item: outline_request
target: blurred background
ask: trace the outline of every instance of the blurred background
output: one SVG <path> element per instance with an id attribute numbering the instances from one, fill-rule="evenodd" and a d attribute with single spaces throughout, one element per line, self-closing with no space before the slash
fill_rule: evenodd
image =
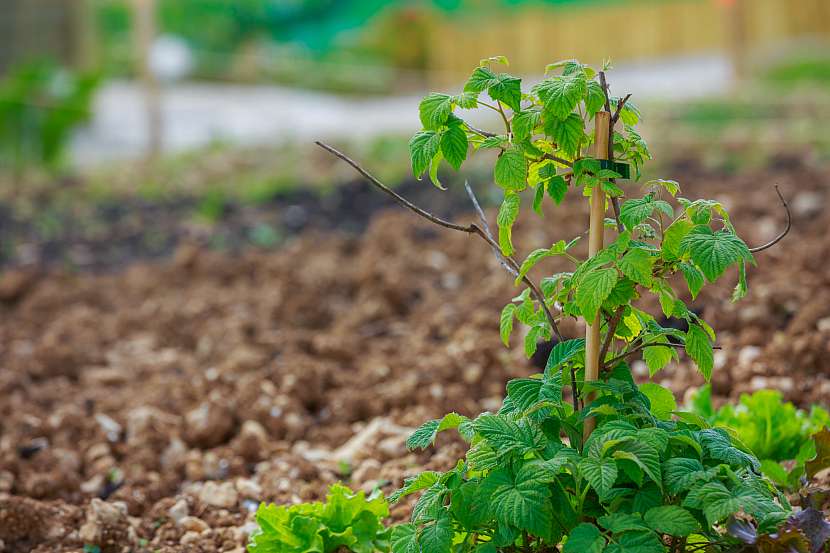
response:
<path id="1" fill-rule="evenodd" d="M 66 237 L 62 222 L 67 201 L 98 205 L 114 198 L 189 206 L 195 219 L 209 225 L 224 217 L 228 204 L 265 202 L 298 187 L 327 187 L 340 177 L 318 162 L 310 144 L 315 138 L 350 143 L 385 179 L 402 180 L 407 173 L 405 140 L 417 128 L 417 101 L 426 90 L 457 90 L 481 57 L 507 55 L 511 71 L 533 82 L 550 61 L 574 57 L 594 65 L 613 60 L 612 90 L 633 93 L 634 103 L 648 104 L 646 124 L 656 152 L 699 152 L 698 159 L 728 168 L 765 159 L 772 152 L 827 156 L 830 133 L 826 132 L 830 80 L 830 2 L 820 0 L 3 0 L 0 24 L 0 196 L 6 209 L 39 194 L 35 212 L 13 209 L 18 226 L 3 223 L 0 264 L 46 261 L 82 266 L 120 262 L 54 245 L 46 255 L 53 233 Z M 151 256 L 168 252 L 172 243 L 161 232 L 142 253 Z M 266 243 L 277 242 L 284 228 L 252 231 Z M 20 225 L 34 232 L 34 244 L 22 239 Z M 220 248 L 225 239 L 210 234 Z"/>

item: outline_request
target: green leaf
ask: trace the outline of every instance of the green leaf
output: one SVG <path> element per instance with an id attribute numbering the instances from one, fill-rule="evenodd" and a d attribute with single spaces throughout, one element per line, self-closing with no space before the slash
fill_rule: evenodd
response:
<path id="1" fill-rule="evenodd" d="M 573 339 L 558 343 L 553 347 L 546 363 L 545 372 L 546 377 L 548 377 L 564 364 L 571 360 L 584 350 L 585 346 L 585 339 Z"/>
<path id="2" fill-rule="evenodd" d="M 525 424 L 521 426 L 506 416 L 485 414 L 480 416 L 473 421 L 473 426 L 476 432 L 486 440 L 499 455 L 505 455 L 515 451 L 521 454 L 531 451 L 541 449 L 543 437 L 537 428 Z"/>
<path id="3" fill-rule="evenodd" d="M 421 547 L 421 553 L 450 553 L 451 549 L 453 534 L 452 521 L 447 510 L 441 509 L 441 514 L 435 521 L 424 526 L 418 538 L 418 543 Z"/>
<path id="4" fill-rule="evenodd" d="M 630 250 L 619 260 L 618 265 L 622 273 L 634 282 L 650 287 L 652 282 L 652 269 L 655 259 L 649 252 L 641 248 L 635 248 Z"/>
<path id="5" fill-rule="evenodd" d="M 445 430 L 457 428 L 464 422 L 468 420 L 468 418 L 453 412 L 446 415 L 441 419 L 430 420 L 421 425 L 407 440 L 406 445 L 408 449 L 423 449 L 432 445 L 438 433 Z"/>
<path id="6" fill-rule="evenodd" d="M 620 221 L 624 224 L 627 229 L 632 230 L 651 216 L 654 211 L 658 210 L 664 213 L 669 217 L 673 217 L 673 209 L 667 202 L 655 199 L 653 194 L 649 194 L 640 199 L 633 199 L 625 201 L 620 208 Z"/>
<path id="7" fill-rule="evenodd" d="M 491 506 L 498 521 L 529 532 L 533 535 L 549 539 L 551 533 L 551 523 L 553 516 L 549 487 L 539 479 L 538 471 L 533 464 L 525 464 L 515 473 L 503 467 L 490 473 L 482 483 L 482 490 Z"/>
<path id="8" fill-rule="evenodd" d="M 546 116 L 562 120 L 568 117 L 587 94 L 588 86 L 584 74 L 575 73 L 571 75 L 556 77 L 543 81 L 533 88 L 544 103 L 543 108 Z"/>
<path id="9" fill-rule="evenodd" d="M 690 357 L 695 361 L 701 373 L 708 382 L 710 380 L 714 364 L 714 355 L 712 342 L 708 334 L 700 325 L 692 323 L 687 331 L 685 341 L 685 350 Z"/>
<path id="10" fill-rule="evenodd" d="M 697 521 L 690 512 L 683 508 L 675 505 L 667 505 L 650 509 L 644 515 L 644 520 L 651 528 L 657 532 L 674 536 L 684 537 L 699 530 L 700 527 Z"/>
<path id="11" fill-rule="evenodd" d="M 464 90 L 466 92 L 479 93 L 485 90 L 497 81 L 495 73 L 488 68 L 484 67 L 478 67 L 473 72 L 471 76 L 465 85 Z"/>
<path id="12" fill-rule="evenodd" d="M 663 420 L 670 420 L 672 412 L 677 409 L 676 401 L 672 392 L 666 388 L 652 382 L 647 382 L 639 386 L 639 391 L 648 397 L 651 407 L 652 414 L 657 418 Z"/>
<path id="13" fill-rule="evenodd" d="M 430 130 L 438 130 L 446 123 L 452 111 L 452 97 L 446 94 L 438 93 L 431 93 L 423 98 L 419 106 L 419 113 L 421 122 L 424 128 Z"/>
<path id="14" fill-rule="evenodd" d="M 702 288 L 704 284 L 704 275 L 698 268 L 691 264 L 686 262 L 681 262 L 678 266 L 683 274 L 692 298 L 695 299 Z"/>
<path id="15" fill-rule="evenodd" d="M 710 282 L 716 281 L 725 271 L 728 267 L 741 261 L 754 262 L 752 255 L 745 243 L 735 234 L 726 230 L 714 232 L 706 225 L 697 225 L 683 239 L 680 244 L 681 252 L 688 252 L 691 258 Z"/>
<path id="16" fill-rule="evenodd" d="M 548 180 L 546 184 L 546 190 L 548 194 L 555 202 L 558 206 L 563 201 L 567 193 L 568 188 L 567 183 L 563 176 L 559 175 L 555 175 Z"/>
<path id="17" fill-rule="evenodd" d="M 477 104 L 478 93 L 470 91 L 467 91 L 453 97 L 452 101 L 457 105 L 463 109 L 473 109 L 477 107 L 478 103 Z"/>
<path id="18" fill-rule="evenodd" d="M 540 124 L 541 118 L 541 112 L 537 110 L 528 110 L 516 113 L 513 117 L 511 122 L 511 126 L 514 138 L 518 141 L 529 139 L 532 135 L 535 128 Z"/>
<path id="19" fill-rule="evenodd" d="M 499 228 L 499 244 L 503 254 L 507 256 L 512 255 L 514 251 L 512 240 L 512 227 L 518 215 L 520 207 L 520 196 L 515 193 L 506 193 L 497 217 L 497 224 Z"/>
<path id="20" fill-rule="evenodd" d="M 573 157 L 577 155 L 581 143 L 584 137 L 584 128 L 582 119 L 576 113 L 572 113 L 562 120 L 554 119 L 546 122 L 545 127 L 545 133 L 550 136 L 559 148 L 564 152 L 566 156 Z"/>
<path id="21" fill-rule="evenodd" d="M 690 489 L 696 482 L 709 479 L 705 470 L 701 462 L 697 459 L 677 457 L 666 460 L 662 465 L 663 471 L 664 482 L 666 489 L 670 494 L 677 495 Z"/>
<path id="22" fill-rule="evenodd" d="M 616 269 L 610 268 L 601 268 L 590 271 L 582 277 L 577 288 L 575 298 L 577 304 L 584 318 L 588 321 L 594 321 L 601 305 L 609 295 L 617 282 L 618 276 Z"/>
<path id="23" fill-rule="evenodd" d="M 439 479 L 440 473 L 433 471 L 425 471 L 413 477 L 409 477 L 405 479 L 402 487 L 389 496 L 389 502 L 395 503 L 402 498 L 417 492 L 428 488 L 435 484 Z"/>
<path id="24" fill-rule="evenodd" d="M 640 516 L 626 513 L 616 512 L 598 518 L 597 520 L 600 525 L 614 534 L 619 534 L 630 531 L 647 531 L 650 529 L 645 524 Z"/>
<path id="25" fill-rule="evenodd" d="M 440 145 L 441 151 L 444 157 L 453 168 L 458 170 L 467 156 L 468 146 L 468 141 L 466 133 L 460 125 L 451 125 L 442 133 Z"/>
<path id="26" fill-rule="evenodd" d="M 685 219 L 679 219 L 673 223 L 665 230 L 661 246 L 661 254 L 663 258 L 668 261 L 672 261 L 678 259 L 681 254 L 681 242 L 693 227 L 692 223 Z"/>
<path id="27" fill-rule="evenodd" d="M 518 146 L 510 145 L 499 157 L 496 162 L 494 172 L 494 180 L 497 185 L 506 190 L 512 190 L 519 191 L 525 189 L 527 182 L 527 162 L 523 152 Z"/>
<path id="28" fill-rule="evenodd" d="M 544 183 L 540 183 L 536 186 L 532 208 L 537 214 L 541 216 L 543 215 L 542 207 L 542 202 L 544 198 L 545 188 Z"/>
<path id="29" fill-rule="evenodd" d="M 433 131 L 420 131 L 413 136 L 409 142 L 409 149 L 413 173 L 416 178 L 420 178 L 429 167 L 434 157 L 439 150 L 440 140 L 440 135 Z"/>
<path id="30" fill-rule="evenodd" d="M 505 74 L 499 74 L 493 83 L 488 87 L 488 93 L 492 99 L 499 101 L 505 104 L 515 112 L 520 111 L 521 93 L 521 79 Z"/>
<path id="31" fill-rule="evenodd" d="M 513 324 L 515 313 L 517 308 L 516 304 L 510 303 L 505 306 L 502 311 L 500 317 L 500 336 L 505 346 L 509 346 L 509 339 L 513 329 Z"/>
<path id="32" fill-rule="evenodd" d="M 672 348 L 667 346 L 651 346 L 645 348 L 643 351 L 643 358 L 649 370 L 649 376 L 651 377 L 666 366 L 674 357 L 674 353 Z"/>
<path id="33" fill-rule="evenodd" d="M 391 533 L 391 549 L 392 553 L 420 553 L 420 549 L 417 540 L 417 526 L 411 523 L 405 523 L 394 526 Z"/>
<path id="34" fill-rule="evenodd" d="M 585 99 L 585 104 L 587 115 L 590 117 L 594 116 L 597 112 L 601 110 L 604 105 L 605 97 L 602 87 L 597 81 L 589 81 L 587 85 L 587 95 Z"/>
<path id="35" fill-rule="evenodd" d="M 617 466 L 613 459 L 601 457 L 586 457 L 581 460 L 578 466 L 581 473 L 590 484 L 596 491 L 600 498 L 605 497 L 614 485 L 618 474 Z"/>
<path id="36" fill-rule="evenodd" d="M 638 531 L 634 532 L 628 532 L 619 537 L 620 553 L 664 553 L 665 548 L 662 542 L 654 532 L 648 531 Z"/>
<path id="37" fill-rule="evenodd" d="M 558 254 L 549 248 L 543 248 L 532 251 L 528 256 L 521 264 L 519 274 L 516 279 L 517 283 L 521 281 L 526 274 L 542 259 L 556 255 Z"/>
<path id="38" fill-rule="evenodd" d="M 646 443 L 637 441 L 626 441 L 617 446 L 613 454 L 613 458 L 630 460 L 637 464 L 659 487 L 662 487 L 662 480 L 659 454 L 654 448 Z"/>
<path id="39" fill-rule="evenodd" d="M 605 540 L 602 536 L 600 530 L 592 524 L 588 523 L 581 523 L 572 530 L 568 537 L 563 549 L 563 553 L 601 553 L 605 546 Z"/>

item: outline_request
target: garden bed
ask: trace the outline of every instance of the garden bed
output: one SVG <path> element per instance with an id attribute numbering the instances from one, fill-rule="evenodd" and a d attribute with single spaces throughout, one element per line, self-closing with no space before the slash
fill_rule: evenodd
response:
<path id="1" fill-rule="evenodd" d="M 105 532 L 117 551 L 126 546 L 153 551 L 232 551 L 244 545 L 257 501 L 286 502 L 319 498 L 329 483 L 344 478 L 354 487 L 396 489 L 403 477 L 425 468 L 448 468 L 463 451 L 459 445 L 418 453 L 408 453 L 403 444 L 410 428 L 453 409 L 469 416 L 498 408 L 506 380 L 536 371 L 517 346 L 507 351 L 498 340 L 498 311 L 516 291 L 489 249 L 476 239 L 431 227 L 395 208 L 373 218 L 365 234 L 324 233 L 314 224 L 273 252 L 216 253 L 180 241 L 172 259 L 154 264 L 138 262 L 107 275 L 21 269 L 8 271 L 0 280 L 0 534 L 7 551 L 77 551 L 97 532 Z M 688 196 L 721 199 L 750 246 L 765 242 L 781 229 L 784 217 L 771 186 L 778 184 L 791 203 L 794 230 L 779 246 L 758 255 L 759 268 L 749 269 L 750 293 L 739 309 L 729 304 L 729 283 L 712 286 L 692 303 L 719 332 L 713 392 L 720 399 L 761 387 L 775 387 L 801 406 L 830 398 L 830 209 L 829 170 L 798 162 L 738 176 L 711 174 L 692 165 L 675 175 Z M 581 198 L 572 193 L 570 207 L 519 223 L 514 233 L 517 246 L 574 237 L 587 218 Z M 658 376 L 679 398 L 703 380 L 684 361 Z M 407 503 L 392 508 L 396 520 L 408 517 Z M 573 338 L 584 331 L 568 324 L 562 330 Z M 545 269 L 563 268 L 553 260 Z M 441 195 L 420 183 L 432 197 Z M 111 507 L 121 501 L 127 512 Z"/>

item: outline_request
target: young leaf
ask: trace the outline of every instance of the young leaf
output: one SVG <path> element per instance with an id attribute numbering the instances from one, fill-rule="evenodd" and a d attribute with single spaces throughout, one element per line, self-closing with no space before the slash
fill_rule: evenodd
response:
<path id="1" fill-rule="evenodd" d="M 521 93 L 521 79 L 505 74 L 500 74 L 496 76 L 495 81 L 488 87 L 488 93 L 492 98 L 505 104 L 515 112 L 520 111 Z"/>
<path id="2" fill-rule="evenodd" d="M 634 248 L 630 250 L 619 260 L 618 265 L 622 273 L 634 282 L 650 287 L 652 282 L 652 269 L 655 259 L 649 252 L 641 248 Z"/>
<path id="3" fill-rule="evenodd" d="M 500 336 L 505 346 L 509 346 L 509 339 L 513 329 L 513 324 L 515 313 L 517 308 L 516 304 L 510 303 L 503 308 L 500 317 Z"/>
<path id="4" fill-rule="evenodd" d="M 706 225 L 698 225 L 689 232 L 682 240 L 680 246 L 681 252 L 688 252 L 692 260 L 698 265 L 709 282 L 714 282 L 721 276 L 730 265 L 743 261 L 754 263 L 752 255 L 745 243 L 735 234 L 726 230 L 714 232 Z"/>
<path id="5" fill-rule="evenodd" d="M 707 381 L 710 380 L 714 364 L 714 355 L 712 342 L 707 332 L 699 325 L 694 323 L 689 325 L 689 329 L 686 334 L 685 343 L 685 350 L 690 357 L 695 361 L 701 373 Z"/>
<path id="6" fill-rule="evenodd" d="M 584 74 L 575 73 L 568 76 L 553 77 L 542 82 L 535 87 L 535 91 L 544 103 L 545 116 L 563 120 L 568 117 L 588 92 L 588 87 Z"/>
<path id="7" fill-rule="evenodd" d="M 442 133 L 440 147 L 443 156 L 450 164 L 454 169 L 458 170 L 467 156 L 468 145 L 468 141 L 466 133 L 460 125 L 451 125 Z"/>
<path id="8" fill-rule="evenodd" d="M 685 262 L 681 262 L 678 266 L 683 274 L 692 298 L 694 300 L 704 284 L 704 275 L 699 269 L 692 264 Z"/>
<path id="9" fill-rule="evenodd" d="M 583 276 L 577 289 L 575 299 L 580 311 L 587 321 L 594 321 L 601 305 L 609 295 L 617 282 L 618 276 L 616 269 L 610 268 L 600 268 L 589 272 Z"/>
<path id="10" fill-rule="evenodd" d="M 605 101 L 605 95 L 601 86 L 597 81 L 589 81 L 587 85 L 587 95 L 585 99 L 585 104 L 587 115 L 590 117 L 594 116 L 597 112 L 601 110 Z"/>
<path id="11" fill-rule="evenodd" d="M 452 111 L 452 97 L 446 94 L 436 93 L 429 93 L 421 102 L 419 106 L 419 113 L 421 122 L 424 128 L 430 130 L 438 130 L 446 123 Z"/>
<path id="12" fill-rule="evenodd" d="M 564 152 L 566 156 L 573 157 L 577 155 L 579 148 L 584 136 L 584 131 L 583 122 L 577 113 L 572 113 L 562 120 L 554 119 L 546 122 L 545 127 L 545 133 L 552 138 L 559 148 Z"/>
<path id="13" fill-rule="evenodd" d="M 651 412 L 656 418 L 664 420 L 670 420 L 672 412 L 678 408 L 673 393 L 669 390 L 653 382 L 645 382 L 639 388 L 641 393 L 648 397 L 651 407 Z"/>
<path id="14" fill-rule="evenodd" d="M 511 124 L 513 135 L 517 141 L 521 141 L 530 138 L 533 133 L 534 128 L 539 125 L 541 118 L 541 112 L 537 110 L 528 110 L 516 113 L 513 117 Z"/>
<path id="15" fill-rule="evenodd" d="M 416 476 L 405 478 L 403 486 L 388 497 L 390 503 L 395 503 L 402 498 L 417 492 L 428 488 L 434 485 L 440 479 L 440 473 L 433 471 L 424 471 Z"/>
<path id="16" fill-rule="evenodd" d="M 432 161 L 439 149 L 440 139 L 440 135 L 434 131 L 420 131 L 413 136 L 408 143 L 413 173 L 416 178 L 420 178 L 429 167 Z"/>
<path id="17" fill-rule="evenodd" d="M 497 185 L 506 190 L 513 190 L 518 191 L 522 190 L 526 187 L 527 179 L 527 162 L 523 152 L 520 147 L 514 145 L 509 147 L 501 154 L 496 162 L 494 172 L 494 180 Z"/>
<path id="18" fill-rule="evenodd" d="M 542 447 L 542 436 L 536 428 L 525 425 L 521 426 L 506 416 L 485 414 L 478 417 L 473 423 L 475 431 L 491 445 L 500 456 L 516 451 L 522 454 Z"/>
<path id="19" fill-rule="evenodd" d="M 507 193 L 501 205 L 497 218 L 497 224 L 499 228 L 499 245 L 504 255 L 512 255 L 514 250 L 512 242 L 512 227 L 518 215 L 520 206 L 520 196 L 515 193 Z"/>
<path id="20" fill-rule="evenodd" d="M 477 67 L 473 72 L 471 76 L 465 85 L 464 92 L 479 93 L 485 90 L 497 81 L 495 73 L 488 68 L 484 67 Z"/>

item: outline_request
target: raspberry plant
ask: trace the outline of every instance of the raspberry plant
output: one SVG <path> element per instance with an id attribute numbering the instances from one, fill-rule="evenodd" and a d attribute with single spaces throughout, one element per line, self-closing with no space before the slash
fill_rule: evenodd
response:
<path id="1" fill-rule="evenodd" d="M 439 432 L 455 429 L 470 446 L 466 456 L 447 472 L 427 471 L 406 480 L 390 501 L 420 492 L 409 522 L 392 528 L 392 553 L 600 553 L 648 553 L 740 549 L 761 542 L 767 551 L 811 551 L 818 537 L 801 527 L 808 523 L 793 514 L 787 499 L 761 473 L 758 459 L 724 429 L 711 427 L 700 415 L 678 411 L 672 392 L 652 382 L 636 385 L 628 363 L 641 355 L 652 376 L 685 351 L 708 381 L 713 369 L 714 330 L 682 300 L 676 286 L 680 277 L 692 298 L 732 268 L 738 272 L 733 301 L 747 294 L 746 263 L 755 264 L 753 253 L 774 245 L 789 228 L 769 244 L 752 249 L 737 235 L 724 206 L 714 200 L 681 198 L 678 182 L 660 179 L 646 181 L 642 197 L 616 180 L 631 174 L 638 180 L 650 153 L 636 126 L 641 115 L 628 99 L 610 97 L 604 74 L 573 60 L 548 65 L 549 76 L 525 93 L 519 78 L 492 69 L 505 58 L 482 60 L 459 95 L 431 93 L 419 105 L 423 128 L 409 142 L 413 172 L 418 177 L 426 174 L 439 189 L 438 169 L 443 160 L 458 170 L 472 151 L 497 150 L 493 179 L 503 192 L 496 239 L 468 186 L 481 222 L 462 225 L 443 220 L 413 205 L 337 150 L 320 143 L 408 208 L 438 225 L 483 237 L 523 290 L 500 313 L 500 335 L 508 346 L 516 320 L 528 327 L 524 348 L 529 357 L 541 339 L 556 339 L 543 373 L 509 381 L 501 410 L 471 418 L 455 413 L 424 423 L 407 441 L 410 449 L 431 447 Z M 531 252 L 522 262 L 515 260 L 512 230 L 524 198 L 539 213 L 544 202 L 560 205 L 568 193 L 589 197 L 592 212 L 589 257 L 577 256 L 578 237 L 565 237 Z M 462 118 L 463 110 L 484 106 L 498 113 L 504 129 L 493 133 L 473 127 Z M 657 296 L 663 316 L 686 320 L 688 331 L 665 327 L 638 305 L 645 295 Z M 572 270 L 549 275 L 537 283 L 529 278 L 530 269 L 552 256 L 567 258 Z M 584 319 L 587 338 L 565 339 L 558 327 L 563 318 Z M 617 236 L 602 248 L 603 224 Z M 603 220 L 607 202 L 613 207 L 613 217 Z"/>

